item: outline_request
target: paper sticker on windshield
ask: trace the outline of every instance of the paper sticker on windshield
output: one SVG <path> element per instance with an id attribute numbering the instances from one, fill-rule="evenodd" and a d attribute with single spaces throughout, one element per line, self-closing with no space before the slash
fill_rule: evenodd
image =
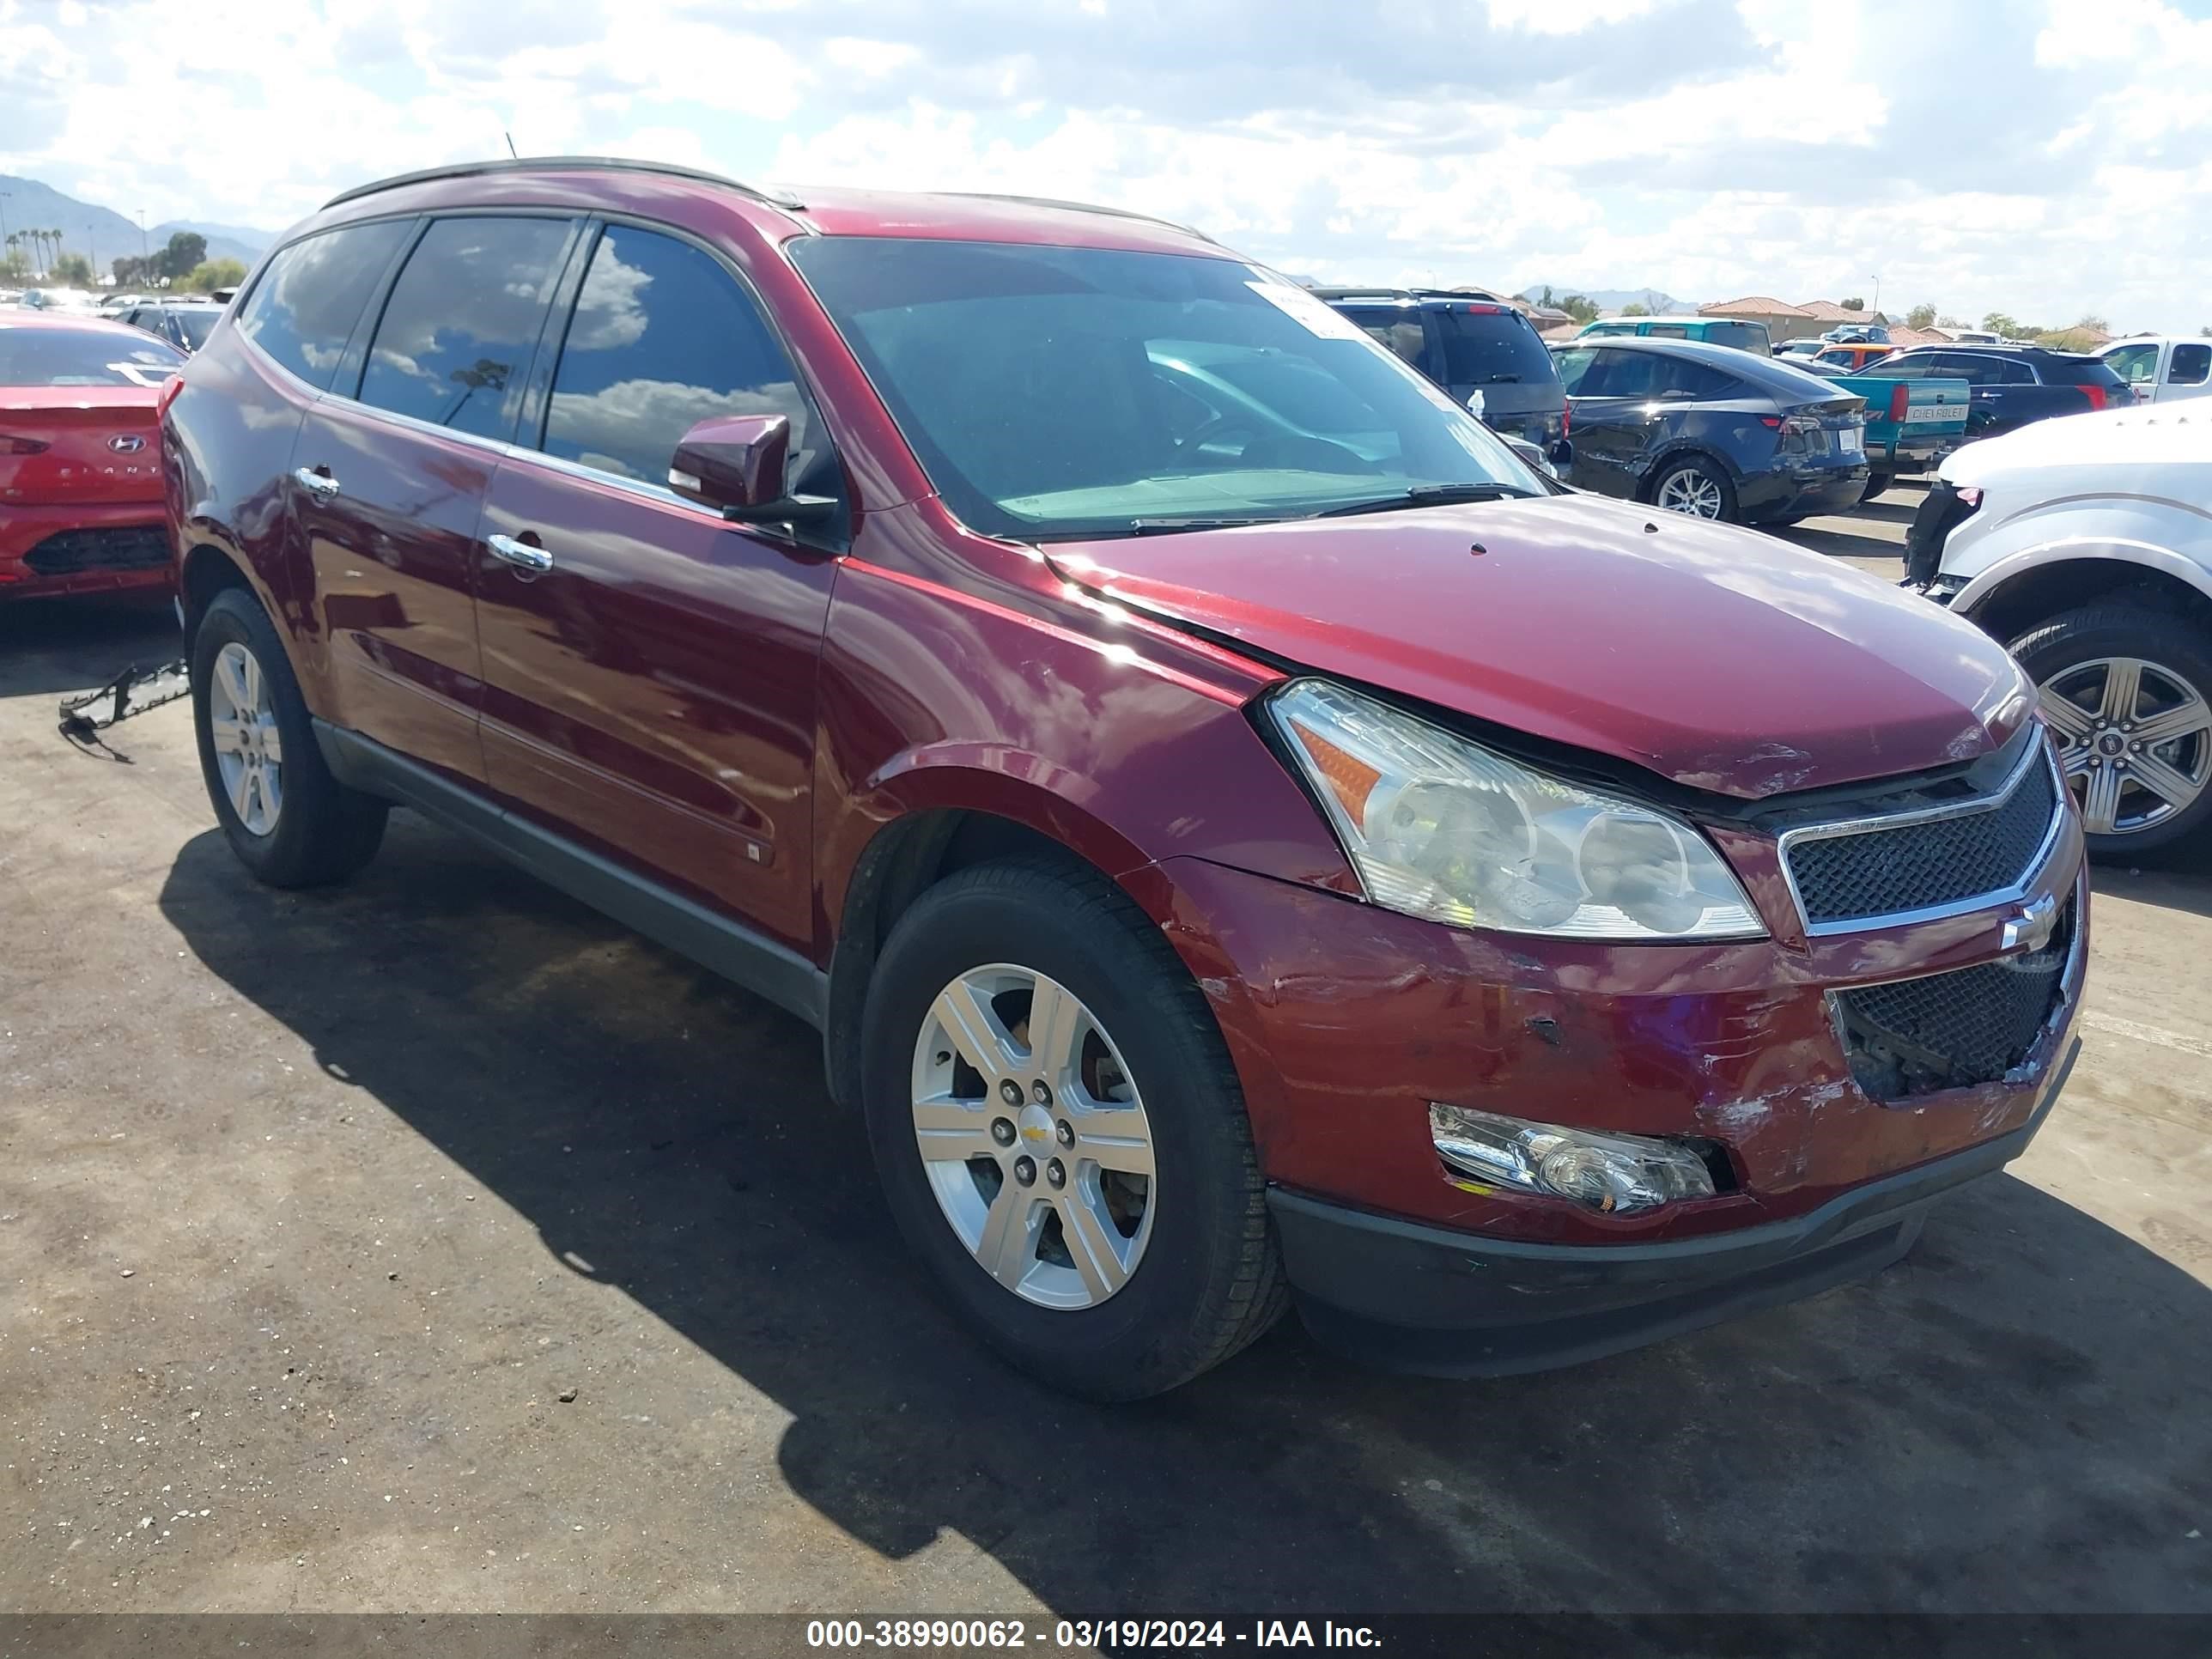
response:
<path id="1" fill-rule="evenodd" d="M 1357 324 L 1307 291 L 1283 284 L 1255 280 L 1248 283 L 1248 287 L 1305 327 L 1311 333 L 1319 337 L 1367 341 L 1371 338 Z"/>

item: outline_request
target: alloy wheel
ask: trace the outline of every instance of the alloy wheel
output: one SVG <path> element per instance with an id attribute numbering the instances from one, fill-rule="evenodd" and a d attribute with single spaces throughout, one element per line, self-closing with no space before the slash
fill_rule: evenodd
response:
<path id="1" fill-rule="evenodd" d="M 1662 508 L 1708 520 L 1719 519 L 1723 510 L 1723 495 L 1718 483 L 1699 467 L 1686 467 L 1669 475 L 1661 484 L 1656 503 Z"/>
<path id="2" fill-rule="evenodd" d="M 1143 1102 L 1111 1037 L 1081 1000 L 1046 975 L 1001 963 L 969 969 L 945 987 L 925 1015 L 913 1055 L 911 1091 L 915 1139 L 932 1190 L 946 1221 L 981 1267 L 1016 1297 L 1044 1308 L 1079 1310 L 1104 1302 L 1127 1285 L 1144 1255 L 1154 1223 L 1154 1146 Z"/>
<path id="3" fill-rule="evenodd" d="M 283 805 L 283 747 L 267 678 L 252 651 L 243 642 L 226 642 L 215 660 L 208 702 L 211 742 L 225 791 L 240 823 L 252 835 L 265 837 L 275 830 Z"/>
<path id="4" fill-rule="evenodd" d="M 2039 706 L 2059 743 L 2063 770 L 2090 834 L 2126 835 L 2150 828 L 2189 808 L 2212 780 L 2212 705 L 2184 678 L 2154 662 L 2132 657 L 2105 657 L 2071 665 L 2056 673 L 2039 688 Z"/>

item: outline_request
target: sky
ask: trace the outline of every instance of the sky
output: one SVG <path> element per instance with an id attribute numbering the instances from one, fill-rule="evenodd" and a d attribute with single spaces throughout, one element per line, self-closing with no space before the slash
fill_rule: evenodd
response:
<path id="1" fill-rule="evenodd" d="M 1278 269 L 1331 281 L 1653 288 L 1695 301 L 1867 297 L 1894 315 L 1922 301 L 1972 321 L 1991 310 L 2053 327 L 2093 314 L 2118 329 L 2197 331 L 2212 312 L 2212 0 L 1397 0 L 1371 7 L 1292 0 L 0 0 L 0 167 L 127 212 L 277 229 L 360 180 L 505 151 L 629 155 L 700 166 L 751 180 L 1018 191 L 1091 200 L 1177 218 Z"/>

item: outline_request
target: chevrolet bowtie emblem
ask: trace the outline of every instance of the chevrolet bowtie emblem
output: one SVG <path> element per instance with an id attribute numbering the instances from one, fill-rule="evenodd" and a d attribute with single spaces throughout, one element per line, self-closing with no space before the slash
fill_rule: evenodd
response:
<path id="1" fill-rule="evenodd" d="M 2041 951 L 2049 942 L 2057 919 L 2058 902 L 2055 896 L 2045 895 L 2022 904 L 2003 922 L 2001 948 L 2005 951 L 2024 950 L 2032 952 Z"/>

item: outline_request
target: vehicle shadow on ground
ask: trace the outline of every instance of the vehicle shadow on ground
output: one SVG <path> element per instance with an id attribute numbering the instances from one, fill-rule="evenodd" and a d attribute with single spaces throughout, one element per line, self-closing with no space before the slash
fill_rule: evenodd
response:
<path id="1" fill-rule="evenodd" d="M 134 662 L 151 665 L 178 656 L 182 649 L 174 613 L 167 595 L 104 595 L 30 600 L 0 600 L 0 697 L 52 692 L 58 696 L 93 689 Z"/>
<path id="2" fill-rule="evenodd" d="M 2014 1178 L 1992 1177 L 1938 1212 L 1917 1255 L 1875 1282 L 1611 1361 L 1542 1376 L 1459 1384 L 1378 1375 L 1319 1352 L 1292 1322 L 1178 1395 L 1126 1409 L 1097 1409 L 1047 1393 L 981 1353 L 943 1313 L 880 1209 L 860 1134 L 826 1099 L 812 1032 L 404 813 L 377 863 L 344 889 L 284 896 L 253 885 L 212 830 L 185 845 L 166 878 L 160 909 L 208 968 L 310 1044 L 321 1066 L 427 1138 L 538 1228 L 550 1260 L 615 1286 L 793 1414 L 778 1458 L 792 1490 L 884 1558 L 906 1559 L 948 1528 L 973 1540 L 1061 1613 L 1605 1608 L 2212 1608 L 2198 1528 L 2212 1511 L 2212 1415 L 2200 1409 L 2212 1355 L 2212 1292 L 2151 1251 Z"/>

